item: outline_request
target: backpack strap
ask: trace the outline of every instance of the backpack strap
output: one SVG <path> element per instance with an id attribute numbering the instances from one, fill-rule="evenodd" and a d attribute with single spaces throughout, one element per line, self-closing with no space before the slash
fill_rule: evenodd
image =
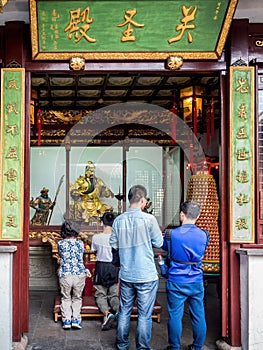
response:
<path id="1" fill-rule="evenodd" d="M 190 262 L 185 262 L 177 260 L 171 257 L 170 258 L 171 260 L 177 263 L 187 265 L 198 265 L 200 261 L 196 262 L 188 261 Z"/>
<path id="2" fill-rule="evenodd" d="M 186 262 L 180 261 L 176 259 L 175 260 L 172 256 L 171 250 L 172 246 L 171 238 L 172 234 L 172 229 L 166 229 L 165 232 L 165 237 L 167 241 L 168 251 L 168 255 L 170 259 L 171 260 L 175 262 L 180 264 L 191 265 L 197 265 L 201 262 L 200 261 L 194 262 L 190 261 Z M 206 234 L 207 240 L 207 245 L 208 245 L 210 238 L 210 234 L 207 230 L 203 229 L 201 230 Z"/>
<path id="3" fill-rule="evenodd" d="M 165 232 L 165 237 L 167 242 L 168 252 L 168 258 L 171 259 L 172 251 L 171 253 L 172 246 L 171 237 L 172 233 L 172 229 L 166 229 Z"/>
<path id="4" fill-rule="evenodd" d="M 207 246 L 210 240 L 210 235 L 209 231 L 208 231 L 204 229 L 201 230 L 204 231 L 206 235 L 207 239 Z"/>

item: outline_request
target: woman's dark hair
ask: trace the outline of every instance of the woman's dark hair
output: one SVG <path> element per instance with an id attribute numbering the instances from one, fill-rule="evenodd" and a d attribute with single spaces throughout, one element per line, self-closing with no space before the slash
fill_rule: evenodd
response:
<path id="1" fill-rule="evenodd" d="M 145 187 L 141 185 L 135 185 L 131 187 L 128 194 L 128 199 L 131 204 L 134 203 L 138 203 L 142 198 L 146 198 L 147 194 L 147 191 Z"/>
<path id="2" fill-rule="evenodd" d="M 79 224 L 75 222 L 70 220 L 67 220 L 62 224 L 61 233 L 62 238 L 64 238 L 68 237 L 73 236 L 77 237 L 79 233 L 80 229 Z"/>
<path id="3" fill-rule="evenodd" d="M 112 226 L 113 223 L 115 219 L 115 215 L 111 212 L 105 212 L 102 217 L 102 219 L 101 219 L 104 225 L 107 226 Z"/>

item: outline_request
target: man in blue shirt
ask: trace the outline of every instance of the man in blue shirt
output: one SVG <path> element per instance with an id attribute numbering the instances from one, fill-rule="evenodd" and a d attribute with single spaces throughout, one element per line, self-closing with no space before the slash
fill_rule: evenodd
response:
<path id="1" fill-rule="evenodd" d="M 129 190 L 128 197 L 130 205 L 127 211 L 116 218 L 112 227 L 112 233 L 110 239 L 110 245 L 119 252 L 120 264 L 120 304 L 119 308 L 116 341 L 118 350 L 124 350 L 128 349 L 129 339 L 130 317 L 133 305 L 136 298 L 138 305 L 138 317 L 136 333 L 136 349 L 151 349 L 150 344 L 152 328 L 152 312 L 156 297 L 159 281 L 154 259 L 153 247 L 160 248 L 163 244 L 163 240 L 162 233 L 156 219 L 153 215 L 143 212 L 143 210 L 147 202 L 147 192 L 143 185 L 135 185 Z"/>
<path id="2" fill-rule="evenodd" d="M 166 284 L 167 298 L 167 305 L 169 314 L 168 327 L 168 338 L 170 346 L 167 349 L 176 350 L 180 350 L 180 340 L 182 332 L 182 321 L 184 310 L 184 303 L 187 302 L 190 313 L 191 321 L 193 329 L 193 344 L 187 347 L 188 350 L 201 350 L 204 344 L 206 335 L 206 325 L 204 305 L 204 291 L 203 278 L 202 261 L 208 242 L 208 238 L 206 232 L 198 228 L 195 223 L 200 214 L 200 207 L 198 203 L 193 201 L 187 201 L 181 204 L 180 220 L 183 225 L 171 231 L 170 242 L 165 236 L 163 249 L 168 251 L 168 243 L 170 243 L 170 267 L 168 273 Z"/>

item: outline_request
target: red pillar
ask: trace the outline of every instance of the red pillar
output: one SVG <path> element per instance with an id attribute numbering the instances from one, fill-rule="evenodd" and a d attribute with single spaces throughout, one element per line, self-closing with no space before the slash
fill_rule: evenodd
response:
<path id="1" fill-rule="evenodd" d="M 28 302 L 29 276 L 29 203 L 30 197 L 29 193 L 30 189 L 29 179 L 30 169 L 29 158 L 30 152 L 30 115 L 29 111 L 30 107 L 30 94 L 31 88 L 30 77 L 28 73 L 26 76 L 26 98 L 24 102 L 25 104 L 25 138 L 24 142 L 25 158 L 25 168 L 22 170 L 24 174 L 24 191 L 25 189 L 24 200 L 25 205 L 24 212 L 24 225 L 23 240 L 20 242 L 1 242 L 1 244 L 14 245 L 18 248 L 13 257 L 13 290 L 12 294 L 13 300 L 13 332 L 12 337 L 14 342 L 19 342 L 23 333 L 28 332 L 29 307 Z M 5 45 L 3 55 L 3 66 L 7 68 L 19 67 L 23 68 L 25 59 L 25 43 L 30 40 L 30 37 L 26 38 L 25 36 L 27 31 L 24 22 L 7 22 L 3 30 Z"/>

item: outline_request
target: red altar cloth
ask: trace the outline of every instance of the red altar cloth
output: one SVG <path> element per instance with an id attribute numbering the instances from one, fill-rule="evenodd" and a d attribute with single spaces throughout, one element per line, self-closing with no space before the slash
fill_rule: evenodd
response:
<path id="1" fill-rule="evenodd" d="M 93 278 L 95 266 L 95 261 L 90 262 L 86 263 L 85 262 L 85 267 L 89 270 L 92 275 L 92 277 L 87 277 L 86 279 L 85 288 L 84 286 L 83 296 L 89 296 L 93 295 Z"/>

